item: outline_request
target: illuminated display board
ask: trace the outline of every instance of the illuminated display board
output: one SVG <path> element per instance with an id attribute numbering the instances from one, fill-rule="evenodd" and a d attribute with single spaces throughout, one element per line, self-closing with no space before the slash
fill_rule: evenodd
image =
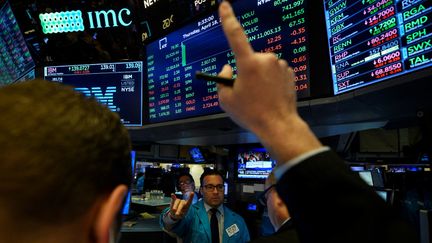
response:
<path id="1" fill-rule="evenodd" d="M 325 11 L 333 77 L 334 95 L 394 77 L 432 66 L 432 1 L 428 0 L 377 0 L 339 1 L 325 0 Z"/>
<path id="2" fill-rule="evenodd" d="M 74 86 L 77 91 L 81 92 L 87 96 L 93 96 L 101 103 L 105 105 L 113 111 L 119 113 L 121 119 L 124 125 L 129 126 L 141 126 L 143 121 L 142 112 L 142 89 L 143 75 L 142 70 L 143 66 L 143 62 L 123 62 L 119 63 L 82 64 L 78 65 L 48 66 L 44 68 L 44 77 L 46 80 L 58 82 Z"/>
<path id="3" fill-rule="evenodd" d="M 7 1 L 6 3 L 1 6 L 0 13 L 0 86 L 8 84 L 21 79 L 34 79 L 34 70 L 35 64 L 31 56 L 25 41 L 12 11 Z"/>
<path id="4" fill-rule="evenodd" d="M 172 33 L 151 43 L 147 47 L 147 65 L 149 108 L 149 122 L 158 122 L 216 113 L 221 111 L 218 103 L 217 90 L 214 82 L 197 80 L 193 77 L 197 70 L 215 75 L 227 63 L 235 67 L 235 60 L 223 33 L 217 12 L 215 12 Z M 309 86 L 308 53 L 306 19 L 306 0 L 288 1 L 283 0 L 269 1 L 253 1 L 243 0 L 234 2 L 233 6 L 238 18 L 248 35 L 249 40 L 256 51 L 263 52 L 274 52 L 280 58 L 286 59 L 296 72 L 296 87 L 299 98 L 306 98 L 310 96 Z"/>

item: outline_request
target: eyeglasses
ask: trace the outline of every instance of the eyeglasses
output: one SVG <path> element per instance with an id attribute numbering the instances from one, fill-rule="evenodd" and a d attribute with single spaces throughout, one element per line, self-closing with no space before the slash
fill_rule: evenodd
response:
<path id="1" fill-rule="evenodd" d="M 224 185 L 222 184 L 215 185 L 209 184 L 207 185 L 205 185 L 203 186 L 206 191 L 214 191 L 215 187 L 217 190 L 218 191 L 223 191 L 224 189 Z"/>
<path id="2" fill-rule="evenodd" d="M 273 184 L 270 186 L 261 193 L 258 197 L 258 201 L 262 206 L 266 207 L 267 205 L 267 198 L 268 200 L 267 196 L 269 191 L 277 185 L 275 184 Z"/>
<path id="3" fill-rule="evenodd" d="M 179 186 L 186 185 L 188 185 L 192 183 L 192 181 L 188 180 L 184 181 L 179 182 Z"/>

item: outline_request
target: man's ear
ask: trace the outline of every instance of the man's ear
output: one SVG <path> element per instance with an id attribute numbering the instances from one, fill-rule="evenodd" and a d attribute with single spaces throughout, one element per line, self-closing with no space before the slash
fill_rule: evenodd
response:
<path id="1" fill-rule="evenodd" d="M 126 185 L 118 185 L 101 203 L 100 209 L 97 214 L 94 221 L 94 230 L 93 234 L 95 239 L 97 243 L 108 243 L 110 239 L 110 231 L 112 227 L 116 221 L 118 213 L 121 208 L 124 198 L 127 193 L 128 189 Z"/>

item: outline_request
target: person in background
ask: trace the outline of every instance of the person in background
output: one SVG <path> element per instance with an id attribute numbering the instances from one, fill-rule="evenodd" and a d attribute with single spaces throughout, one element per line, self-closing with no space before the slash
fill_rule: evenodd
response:
<path id="1" fill-rule="evenodd" d="M 94 99 L 87 98 L 70 87 L 56 83 L 39 80 L 35 80 L 0 87 L 0 236 L 1 242 L 22 242 L 103 243 L 114 242 L 119 234 L 121 210 L 124 199 L 132 180 L 130 157 L 131 145 L 127 129 L 121 123 L 119 117 Z"/>
<path id="2" fill-rule="evenodd" d="M 275 173 L 277 181 L 276 189 L 279 195 L 288 207 L 301 242 L 331 242 L 335 243 L 358 242 L 418 242 L 415 231 L 408 225 L 399 219 L 398 215 L 360 178 L 354 175 L 340 158 L 327 147 L 323 146 L 307 124 L 298 114 L 296 101 L 295 74 L 285 60 L 280 59 L 273 53 L 260 53 L 254 52 L 242 27 L 228 2 L 224 0 L 219 7 L 219 14 L 223 30 L 236 59 L 237 75 L 233 86 L 217 84 L 220 107 L 239 125 L 255 134 L 277 162 Z M 229 65 L 225 65 L 218 76 L 225 78 L 233 78 L 233 72 Z"/>
<path id="3" fill-rule="evenodd" d="M 223 176 L 218 172 L 214 170 L 206 170 L 200 177 L 201 186 L 200 189 L 203 199 L 192 205 L 193 196 L 187 200 L 177 199 L 173 194 L 171 205 L 161 213 L 160 220 L 161 227 L 166 231 L 174 233 L 185 242 L 237 243 L 248 242 L 250 239 L 248 230 L 243 218 L 223 205 L 224 197 L 224 185 Z"/>
<path id="4" fill-rule="evenodd" d="M 275 233 L 269 236 L 265 236 L 260 238 L 253 241 L 253 243 L 270 242 L 298 243 L 299 241 L 298 236 L 296 232 L 287 207 L 276 191 L 276 179 L 273 170 L 266 180 L 265 184 L 265 188 L 266 188 L 259 198 L 259 203 L 264 206 L 267 207 L 269 219 L 275 230 Z"/>
<path id="5" fill-rule="evenodd" d="M 191 174 L 187 173 L 181 173 L 178 178 L 177 188 L 179 189 L 182 195 L 182 199 L 187 201 L 191 195 L 192 196 L 193 196 L 192 204 L 196 203 L 198 200 L 198 196 L 196 192 L 195 191 L 195 183 L 193 178 Z M 194 192 L 193 194 L 191 193 Z"/>

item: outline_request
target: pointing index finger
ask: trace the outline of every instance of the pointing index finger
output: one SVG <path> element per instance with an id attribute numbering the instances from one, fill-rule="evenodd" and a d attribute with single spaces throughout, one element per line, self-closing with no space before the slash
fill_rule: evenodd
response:
<path id="1" fill-rule="evenodd" d="M 236 59 L 240 59 L 247 58 L 254 53 L 254 52 L 245 34 L 241 25 L 237 19 L 230 4 L 226 1 L 224 1 L 220 4 L 219 11 L 219 15 L 221 19 L 223 29 L 230 46 L 234 53 L 236 57 Z"/>

